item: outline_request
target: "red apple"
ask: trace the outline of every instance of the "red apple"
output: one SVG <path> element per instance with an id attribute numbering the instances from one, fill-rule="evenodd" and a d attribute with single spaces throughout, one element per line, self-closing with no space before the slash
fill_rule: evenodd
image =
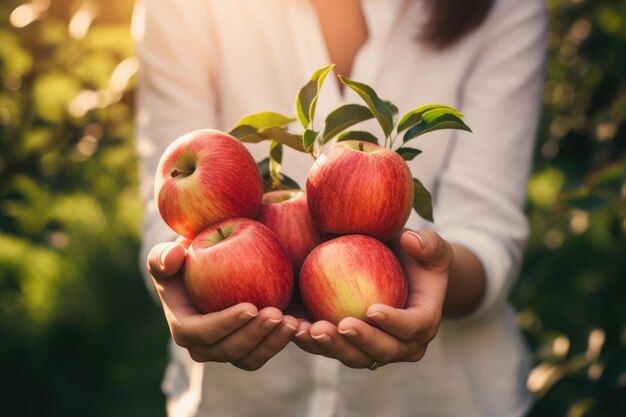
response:
<path id="1" fill-rule="evenodd" d="M 305 193 L 301 190 L 280 190 L 268 192 L 264 194 L 262 205 L 258 220 L 267 226 L 274 232 L 285 248 L 291 260 L 294 269 L 295 281 L 294 292 L 289 308 L 289 312 L 298 316 L 306 317 L 306 311 L 299 292 L 298 277 L 302 264 L 309 253 L 318 245 L 327 240 L 326 236 L 316 228 L 310 216 L 307 206 Z"/>
<path id="2" fill-rule="evenodd" d="M 307 206 L 306 196 L 303 190 L 279 190 L 265 193 L 258 221 L 269 227 L 276 235 L 288 252 L 294 268 L 294 272 L 298 274 L 303 263 L 308 254 L 318 245 L 326 240 L 326 236 L 316 228 L 310 216 Z"/>
<path id="3" fill-rule="evenodd" d="M 186 287 L 195 306 L 202 312 L 215 312 L 242 302 L 250 302 L 260 309 L 271 306 L 284 310 L 288 306 L 294 286 L 293 271 L 288 255 L 272 231 L 257 221 L 245 218 L 235 218 L 222 221 L 209 227 L 198 234 L 189 246 L 183 269 L 183 277 Z"/>
<path id="4" fill-rule="evenodd" d="M 262 183 L 260 174 L 254 159 L 244 145 L 232 136 L 217 130 L 204 129 L 188 133 L 180 137 L 170 144 L 161 157 L 157 170 L 155 186 L 155 198 L 160 215 L 169 226 L 180 235 L 190 239 L 205 228 L 224 219 L 236 217 L 256 218 L 260 209 L 262 198 Z"/>
<path id="5" fill-rule="evenodd" d="M 367 308 L 372 304 L 380 303 L 399 308 L 405 307 L 408 294 L 408 286 L 402 267 L 394 254 L 386 245 L 374 238 L 363 235 L 346 235 L 327 241 L 314 249 L 305 260 L 300 273 L 300 291 L 307 310 L 315 320 L 326 320 L 336 325 L 344 318 L 350 316 L 365 320 Z"/>
<path id="6" fill-rule="evenodd" d="M 308 175 L 306 189 L 308 206 L 312 217 L 317 226 L 324 232 L 338 234 L 365 234 L 384 241 L 394 237 L 404 226 L 412 209 L 413 197 L 413 179 L 409 168 L 401 156 L 394 151 L 366 142 L 350 140 L 335 143 L 315 161 Z"/>

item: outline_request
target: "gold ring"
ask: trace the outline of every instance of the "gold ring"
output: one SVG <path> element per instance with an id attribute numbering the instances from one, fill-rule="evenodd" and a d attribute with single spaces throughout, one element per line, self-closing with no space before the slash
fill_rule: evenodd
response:
<path id="1" fill-rule="evenodd" d="M 381 364 L 377 361 L 373 361 L 373 363 L 367 368 L 372 371 L 373 371 L 377 369 Z"/>

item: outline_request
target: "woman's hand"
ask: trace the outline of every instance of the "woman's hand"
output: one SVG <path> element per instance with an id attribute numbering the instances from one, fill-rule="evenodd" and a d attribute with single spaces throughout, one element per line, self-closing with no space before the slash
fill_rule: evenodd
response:
<path id="1" fill-rule="evenodd" d="M 180 272 L 186 255 L 186 249 L 190 242 L 182 238 L 174 242 L 164 243 L 154 246 L 148 257 L 148 268 L 160 298 L 173 340 L 179 345 L 187 349 L 192 359 L 198 362 L 229 362 L 239 368 L 246 370 L 255 370 L 261 367 L 288 344 L 295 333 L 298 323 L 296 318 L 282 314 L 280 310 L 270 307 L 259 310 L 251 303 L 242 303 L 218 312 L 202 314 L 193 306 L 183 282 Z"/>
<path id="2" fill-rule="evenodd" d="M 312 323 L 301 319 L 294 342 L 308 352 L 336 358 L 349 367 L 374 369 L 381 365 L 396 362 L 417 362 L 424 356 L 427 346 L 437 333 L 442 314 L 448 280 L 449 271 L 454 257 L 452 246 L 435 232 L 424 230 L 417 233 L 409 231 L 403 233 L 398 241 L 392 246 L 406 273 L 409 286 L 409 292 L 406 309 L 399 309 L 381 304 L 374 304 L 367 309 L 367 316 L 373 325 L 352 317 L 345 318 L 336 326 L 326 321 Z"/>

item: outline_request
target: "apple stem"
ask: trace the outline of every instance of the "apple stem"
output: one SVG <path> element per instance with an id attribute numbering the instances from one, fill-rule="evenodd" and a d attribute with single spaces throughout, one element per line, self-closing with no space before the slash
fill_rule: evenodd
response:
<path id="1" fill-rule="evenodd" d="M 217 230 L 220 236 L 223 240 L 226 239 L 226 236 L 225 236 L 223 231 L 220 226 L 219 228 L 218 226 Z"/>
<path id="2" fill-rule="evenodd" d="M 360 142 L 359 141 L 358 146 L 359 151 L 363 152 L 364 150 L 363 145 L 364 144 Z"/>
<path id="3" fill-rule="evenodd" d="M 184 175 L 186 176 L 190 175 L 194 172 L 193 170 L 189 171 L 180 171 L 177 169 L 173 169 L 171 172 L 171 177 L 175 178 L 176 177 L 180 175 Z"/>

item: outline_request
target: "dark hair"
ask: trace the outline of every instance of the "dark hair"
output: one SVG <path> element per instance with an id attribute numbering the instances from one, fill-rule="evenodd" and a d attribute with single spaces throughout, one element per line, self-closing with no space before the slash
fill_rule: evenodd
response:
<path id="1" fill-rule="evenodd" d="M 430 16 L 420 35 L 423 40 L 428 44 L 438 49 L 443 49 L 453 44 L 472 31 L 480 26 L 487 16 L 495 0 L 425 0 Z"/>

